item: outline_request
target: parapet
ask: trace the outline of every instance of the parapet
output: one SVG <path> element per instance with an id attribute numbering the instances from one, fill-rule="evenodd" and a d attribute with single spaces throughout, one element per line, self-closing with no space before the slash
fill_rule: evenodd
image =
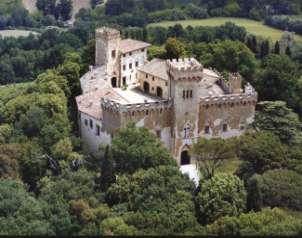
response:
<path id="1" fill-rule="evenodd" d="M 97 29 L 96 30 L 96 38 L 102 38 L 108 40 L 119 38 L 120 38 L 120 31 L 117 30 L 112 28 L 106 27 L 102 27 Z"/>
<path id="2" fill-rule="evenodd" d="M 170 108 L 172 105 L 172 101 L 170 100 L 163 100 L 154 102 L 150 102 L 133 104 L 121 104 L 111 100 L 103 98 L 101 98 L 101 105 L 103 110 L 111 110 L 115 112 L 121 112 L 121 113 L 125 112 L 140 111 L 153 109 Z"/>
<path id="3" fill-rule="evenodd" d="M 201 80 L 203 75 L 203 66 L 194 58 L 184 58 L 180 59 L 176 59 L 168 60 L 166 61 L 170 75 L 176 80 L 187 79 L 194 79 Z"/>

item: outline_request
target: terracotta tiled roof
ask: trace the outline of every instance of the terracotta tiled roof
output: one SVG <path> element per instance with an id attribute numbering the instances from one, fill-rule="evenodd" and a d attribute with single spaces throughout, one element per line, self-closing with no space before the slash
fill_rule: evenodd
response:
<path id="1" fill-rule="evenodd" d="M 126 53 L 137 50 L 145 48 L 149 46 L 150 46 L 150 44 L 142 41 L 139 41 L 131 39 L 123 39 L 125 40 L 121 40 L 120 43 L 119 49 L 123 54 Z"/>
<path id="2" fill-rule="evenodd" d="M 155 58 L 148 63 L 142 66 L 139 70 L 145 73 L 150 74 L 152 75 L 168 81 L 169 77 L 167 71 L 167 65 L 165 60 Z"/>

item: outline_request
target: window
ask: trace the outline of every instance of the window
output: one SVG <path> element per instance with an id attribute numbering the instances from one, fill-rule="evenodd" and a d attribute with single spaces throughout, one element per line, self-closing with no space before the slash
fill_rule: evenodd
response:
<path id="1" fill-rule="evenodd" d="M 111 54 L 112 58 L 115 58 L 116 56 L 116 51 L 114 50 L 112 50 Z"/>
<path id="2" fill-rule="evenodd" d="M 193 96 L 193 92 L 194 91 L 190 90 L 190 98 L 194 97 Z"/>
<path id="3" fill-rule="evenodd" d="M 93 121 L 90 119 L 89 123 L 90 121 L 90 127 L 92 130 L 93 126 Z"/>
<path id="4" fill-rule="evenodd" d="M 161 138 L 161 131 L 160 130 L 156 130 L 156 134 L 158 138 Z"/>
<path id="5" fill-rule="evenodd" d="M 165 86 L 168 86 L 168 82 L 165 82 Z"/>
<path id="6" fill-rule="evenodd" d="M 145 50 L 146 49 L 141 49 L 141 52 L 144 52 Z"/>
<path id="7" fill-rule="evenodd" d="M 133 110 L 132 115 L 133 117 L 135 114 Z"/>
<path id="8" fill-rule="evenodd" d="M 183 99 L 185 99 L 186 93 L 184 89 L 183 92 Z"/>
<path id="9" fill-rule="evenodd" d="M 98 125 L 96 125 L 96 135 L 99 136 L 100 136 L 100 126 Z"/>
<path id="10" fill-rule="evenodd" d="M 129 69 L 132 69 L 132 63 L 129 64 Z"/>
<path id="11" fill-rule="evenodd" d="M 228 125 L 227 124 L 223 124 L 223 129 L 222 127 L 223 132 L 226 132 L 228 129 Z"/>
<path id="12" fill-rule="evenodd" d="M 149 113 L 148 109 L 147 111 L 146 109 L 146 115 L 150 114 Z"/>
<path id="13" fill-rule="evenodd" d="M 123 86 L 127 85 L 126 84 L 126 77 L 123 77 L 122 80 Z"/>
<path id="14" fill-rule="evenodd" d="M 123 54 L 123 58 L 124 57 L 127 55 Z"/>
<path id="15" fill-rule="evenodd" d="M 240 125 L 240 130 L 244 130 L 245 128 L 245 126 L 244 125 Z"/>
<path id="16" fill-rule="evenodd" d="M 154 77 L 152 77 L 152 81 L 154 81 Z"/>
<path id="17" fill-rule="evenodd" d="M 186 95 L 187 98 L 189 98 L 189 90 L 187 90 Z"/>
<path id="18" fill-rule="evenodd" d="M 123 65 L 123 71 L 127 70 L 126 69 L 126 65 Z"/>
<path id="19" fill-rule="evenodd" d="M 130 52 L 129 54 L 131 57 L 132 53 L 132 52 Z"/>
<path id="20" fill-rule="evenodd" d="M 87 127 L 88 123 L 88 120 L 86 118 L 85 120 L 85 124 Z"/>
<path id="21" fill-rule="evenodd" d="M 161 87 L 157 87 L 156 94 L 158 97 L 162 97 L 163 95 L 163 91 Z"/>
<path id="22" fill-rule="evenodd" d="M 138 67 L 138 61 L 136 61 L 135 64 L 136 67 Z"/>
<path id="23" fill-rule="evenodd" d="M 146 74 L 146 78 L 148 78 L 148 74 Z"/>
<path id="24" fill-rule="evenodd" d="M 205 126 L 204 134 L 205 132 L 205 134 L 209 134 L 210 132 L 210 127 L 209 126 Z"/>

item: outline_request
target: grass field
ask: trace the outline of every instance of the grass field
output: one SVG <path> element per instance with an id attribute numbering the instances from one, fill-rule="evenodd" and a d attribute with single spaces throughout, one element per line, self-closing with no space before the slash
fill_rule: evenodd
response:
<path id="1" fill-rule="evenodd" d="M 213 18 L 197 20 L 191 20 L 173 21 L 169 21 L 157 23 L 153 23 L 148 25 L 149 27 L 154 26 L 160 26 L 167 27 L 172 26 L 178 23 L 178 24 L 182 24 L 183 27 L 186 27 L 190 25 L 193 27 L 198 26 L 217 26 L 222 25 L 229 21 L 241 26 L 245 27 L 248 32 L 265 38 L 269 38 L 274 41 L 279 40 L 283 33 L 283 31 L 275 29 L 271 27 L 265 25 L 261 22 L 242 18 L 240 18 L 216 17 L 218 18 Z M 295 39 L 302 42 L 302 36 L 297 35 L 296 34 Z"/>
<path id="2" fill-rule="evenodd" d="M 39 33 L 31 31 L 23 30 L 1 30 L 0 32 L 0 36 L 4 37 L 2 38 L 9 37 L 18 37 L 23 36 L 25 37 L 30 35 L 30 33 L 35 34 L 39 34 Z"/>

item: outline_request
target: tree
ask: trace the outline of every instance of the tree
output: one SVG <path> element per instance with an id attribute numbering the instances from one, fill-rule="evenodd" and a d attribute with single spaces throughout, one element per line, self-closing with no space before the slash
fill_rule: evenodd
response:
<path id="1" fill-rule="evenodd" d="M 168 38 L 165 45 L 166 53 L 167 58 L 172 59 L 177 59 L 184 55 L 185 51 L 184 44 L 175 38 Z"/>
<path id="2" fill-rule="evenodd" d="M 113 218 L 108 218 L 103 221 L 100 226 L 101 232 L 102 235 L 109 236 L 132 236 L 136 235 L 137 231 L 135 227 L 127 225 L 121 217 L 111 217 Z"/>
<path id="3" fill-rule="evenodd" d="M 297 210 L 301 211 L 302 209 L 301 190 L 302 192 L 302 175 L 299 174 L 293 171 L 280 169 L 278 170 L 270 170 L 261 175 L 256 174 L 249 180 L 248 185 L 248 193 L 251 197 L 249 200 L 249 205 L 250 209 L 256 208 L 257 209 L 268 206 L 273 207 L 285 207 L 289 208 L 293 210 Z"/>
<path id="4" fill-rule="evenodd" d="M 187 176 L 182 174 L 177 166 L 159 166 L 145 170 L 140 170 L 131 175 L 121 175 L 117 177 L 116 183 L 112 184 L 107 193 L 106 199 L 112 206 L 112 210 L 120 209 L 124 211 L 124 216 L 125 222 L 138 228 L 145 234 L 160 234 L 165 235 L 182 233 L 198 224 L 194 215 L 194 206 L 192 193 L 194 186 Z"/>
<path id="5" fill-rule="evenodd" d="M 263 41 L 261 44 L 260 53 L 260 57 L 263 58 L 267 56 L 268 54 L 269 56 L 270 49 L 269 45 L 269 41 L 267 40 Z"/>
<path id="6" fill-rule="evenodd" d="M 223 161 L 229 159 L 236 157 L 235 152 L 234 144 L 232 140 L 226 140 L 219 138 L 209 139 L 200 139 L 193 147 L 193 153 L 196 158 L 197 164 L 202 173 L 204 179 L 209 179 L 215 175 L 216 169 L 220 167 Z"/>
<path id="7" fill-rule="evenodd" d="M 19 172 L 19 160 L 21 159 L 22 155 L 22 150 L 20 145 L 18 144 L 2 144 L 4 145 L 0 145 L 0 177 L 1 179 L 8 178 L 16 179 L 21 177 Z"/>
<path id="8" fill-rule="evenodd" d="M 280 48 L 279 41 L 276 41 L 274 51 L 275 54 L 280 54 Z"/>
<path id="9" fill-rule="evenodd" d="M 231 217 L 227 216 L 220 219 L 216 221 L 212 224 L 207 227 L 207 234 L 217 236 L 273 236 L 277 234 L 281 236 L 296 236 L 301 233 L 301 229 L 302 221 L 288 215 L 283 211 L 277 208 L 272 209 L 266 208 L 259 212 L 252 212 L 244 214 L 244 213 L 237 217 Z"/>
<path id="10" fill-rule="evenodd" d="M 71 18 L 72 6 L 73 8 L 72 3 L 72 1 L 70 0 L 60 0 L 59 6 L 60 12 L 61 18 L 62 16 L 63 21 L 66 21 L 70 19 Z"/>
<path id="11" fill-rule="evenodd" d="M 297 114 L 293 112 L 290 108 L 287 107 L 285 102 L 281 101 L 263 101 L 257 104 L 257 109 L 255 117 L 255 121 L 253 122 L 253 126 L 259 130 L 269 131 L 273 133 L 280 138 L 281 141 L 288 144 L 298 144 L 302 142 L 302 125 Z"/>
<path id="12" fill-rule="evenodd" d="M 0 192 L 1 196 L 0 205 L 0 211 L 1 215 L 0 222 L 1 227 L 0 236 L 6 236 L 23 235 L 30 236 L 34 235 L 36 236 L 51 235 L 55 235 L 53 230 L 52 230 L 48 221 L 48 217 L 43 212 L 43 208 L 44 204 L 33 196 L 33 194 L 27 192 L 24 185 L 22 182 L 8 179 L 0 179 Z"/>
<path id="13" fill-rule="evenodd" d="M 238 149 L 239 149 L 238 154 L 239 159 L 243 161 L 235 173 L 245 181 L 255 173 L 261 174 L 268 170 L 273 169 L 279 169 L 286 167 L 286 151 L 284 147 L 281 143 L 279 138 L 268 132 L 259 132 L 255 133 L 248 133 L 244 135 L 239 138 Z"/>
<path id="14" fill-rule="evenodd" d="M 246 192 L 242 181 L 236 176 L 230 174 L 220 173 L 215 175 L 209 180 L 201 181 L 200 190 L 196 197 L 197 214 L 199 221 L 205 224 L 213 222 L 219 218 L 227 215 L 232 216 L 237 216 L 245 210 L 246 204 Z"/>
<path id="15" fill-rule="evenodd" d="M 108 187 L 113 183 L 115 182 L 115 176 L 114 167 L 111 149 L 109 146 L 106 146 L 104 157 L 101 163 L 101 171 L 100 184 L 103 191 L 107 191 Z"/>
<path id="16" fill-rule="evenodd" d="M 112 142 L 112 150 L 113 158 L 115 162 L 117 172 L 132 173 L 141 168 L 146 169 L 154 167 L 161 165 L 176 165 L 175 160 L 171 156 L 169 152 L 163 146 L 159 140 L 145 128 L 137 128 L 133 123 L 124 128 L 120 129 L 117 134 L 114 138 Z"/>

